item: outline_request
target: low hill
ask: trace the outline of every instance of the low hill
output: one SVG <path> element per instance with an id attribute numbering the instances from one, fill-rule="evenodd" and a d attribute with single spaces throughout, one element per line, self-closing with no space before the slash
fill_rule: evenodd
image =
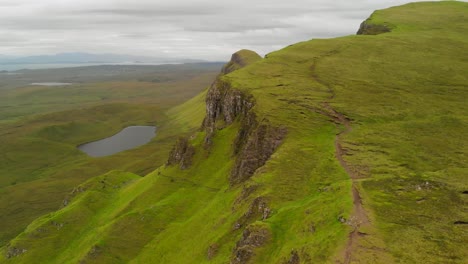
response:
<path id="1" fill-rule="evenodd" d="M 200 130 L 188 137 L 180 138 L 171 151 L 167 164 L 142 177 L 124 171 L 111 171 L 77 186 L 62 209 L 40 217 L 2 249 L 2 263 L 330 263 L 465 263 L 467 258 L 467 189 L 466 146 L 468 115 L 466 100 L 468 93 L 468 3 L 444 1 L 411 4 L 377 11 L 360 26 L 359 35 L 297 43 L 260 59 L 254 52 L 245 50 L 235 54 L 205 94 L 169 111 L 180 124 L 200 123 Z"/>

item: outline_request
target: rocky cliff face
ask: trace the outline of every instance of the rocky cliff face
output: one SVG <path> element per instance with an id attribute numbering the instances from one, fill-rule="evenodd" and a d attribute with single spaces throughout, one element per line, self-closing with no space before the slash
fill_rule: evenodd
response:
<path id="1" fill-rule="evenodd" d="M 195 149 L 189 142 L 187 138 L 179 138 L 170 153 L 169 158 L 167 162 L 167 165 L 179 165 L 181 169 L 186 169 L 190 166 L 192 162 L 192 158 L 195 153 Z"/>
<path id="2" fill-rule="evenodd" d="M 246 116 L 250 109 L 253 107 L 254 103 L 253 97 L 246 94 L 238 90 L 231 89 L 229 84 L 219 78 L 213 83 L 213 84 L 208 92 L 206 100 L 206 116 L 203 125 L 206 131 L 205 146 L 209 146 L 211 143 L 211 139 L 217 129 L 222 129 L 224 126 L 229 125 L 239 116 Z"/>
<path id="3" fill-rule="evenodd" d="M 259 125 L 254 114 L 250 112 L 243 121 L 236 140 L 234 144 L 234 153 L 237 156 L 235 164 L 231 172 L 230 179 L 231 186 L 243 182 L 252 176 L 258 168 L 264 165 L 279 146 L 287 132 L 286 128 L 273 126 L 265 118 Z"/>
<path id="4" fill-rule="evenodd" d="M 235 70 L 246 66 L 253 62 L 257 61 L 260 56 L 252 51 L 242 50 L 232 55 L 231 61 L 223 67 L 222 73 L 212 85 L 207 95 L 206 102 L 206 116 L 202 126 L 206 130 L 205 147 L 209 148 L 212 142 L 212 138 L 217 130 L 231 124 L 237 119 L 241 121 L 241 126 L 234 144 L 234 154 L 236 157 L 236 161 L 230 177 L 230 183 L 233 185 L 240 183 L 251 177 L 258 168 L 264 165 L 279 145 L 286 133 L 286 129 L 274 127 L 269 124 L 268 120 L 263 120 L 259 123 L 252 109 L 255 104 L 254 97 L 240 90 L 233 89 L 228 81 L 221 77 Z"/>
<path id="5" fill-rule="evenodd" d="M 257 61 L 262 58 L 255 52 L 248 50 L 242 50 L 233 54 L 230 61 L 222 69 L 220 74 L 212 84 L 208 92 L 206 100 L 206 115 L 203 126 L 207 134 L 205 138 L 205 146 L 208 147 L 211 143 L 211 139 L 217 128 L 221 128 L 232 123 L 238 116 L 245 116 L 249 110 L 253 107 L 254 103 L 253 97 L 235 89 L 231 89 L 230 84 L 222 79 L 223 76 Z"/>
<path id="6" fill-rule="evenodd" d="M 201 127 L 206 131 L 205 146 L 207 149 L 211 144 L 211 140 L 216 130 L 221 129 L 227 125 L 232 124 L 238 116 L 245 116 L 249 110 L 253 107 L 254 103 L 253 97 L 235 89 L 231 89 L 229 83 L 222 80 L 223 76 L 257 61 L 262 59 L 257 53 L 249 50 L 240 50 L 232 55 L 231 60 L 222 69 L 220 73 L 209 89 L 206 100 L 206 116 Z M 179 164 L 182 170 L 188 168 L 191 164 L 191 159 L 195 152 L 195 148 L 189 144 L 189 140 L 185 138 L 181 138 L 176 143 L 171 152 L 166 165 L 174 165 Z"/>

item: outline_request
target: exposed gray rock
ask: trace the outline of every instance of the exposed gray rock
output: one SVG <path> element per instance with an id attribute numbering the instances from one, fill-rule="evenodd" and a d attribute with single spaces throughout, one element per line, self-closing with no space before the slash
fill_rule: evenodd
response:
<path id="1" fill-rule="evenodd" d="M 6 258 L 9 259 L 15 257 L 16 257 L 23 254 L 27 252 L 27 250 L 23 248 L 13 247 L 8 247 L 6 254 Z"/>
<path id="2" fill-rule="evenodd" d="M 292 250 L 290 258 L 286 263 L 287 264 L 300 264 L 300 258 L 298 252 L 296 250 Z"/>
<path id="3" fill-rule="evenodd" d="M 212 143 L 212 138 L 217 130 L 231 124 L 236 120 L 241 121 L 241 126 L 234 144 L 234 155 L 236 155 L 236 161 L 230 177 L 230 183 L 233 185 L 240 183 L 251 177 L 258 168 L 264 165 L 276 149 L 281 143 L 286 133 L 286 129 L 271 126 L 266 119 L 259 123 L 252 109 L 255 104 L 254 98 L 245 92 L 232 88 L 228 80 L 221 78 L 223 74 L 229 73 L 234 68 L 229 66 L 233 64 L 237 65 L 236 69 L 248 65 L 249 63 L 258 59 L 252 52 L 243 50 L 233 54 L 231 62 L 224 67 L 221 74 L 212 85 L 208 92 L 206 100 L 206 115 L 203 124 L 206 134 L 204 143 L 206 148 L 210 147 Z"/>
<path id="4" fill-rule="evenodd" d="M 187 138 L 179 138 L 178 140 L 171 151 L 167 162 L 167 165 L 180 165 L 180 169 L 185 169 L 189 168 L 192 162 L 192 158 L 195 153 L 195 149 L 189 142 Z"/>
<path id="5" fill-rule="evenodd" d="M 367 21 L 362 22 L 359 29 L 357 33 L 357 35 L 376 35 L 391 32 L 391 30 L 387 25 L 383 24 L 371 24 L 369 20 L 365 20 Z"/>
<path id="6" fill-rule="evenodd" d="M 238 90 L 232 89 L 228 83 L 219 79 L 212 84 L 206 98 L 206 116 L 203 125 L 207 134 L 205 138 L 205 146 L 208 147 L 211 145 L 211 140 L 216 130 L 231 124 L 240 116 L 245 116 L 254 105 L 254 98 Z"/>
<path id="7" fill-rule="evenodd" d="M 256 227 L 248 226 L 244 231 L 240 240 L 236 244 L 231 260 L 231 264 L 241 264 L 250 263 L 251 259 L 255 254 L 255 249 L 264 246 L 271 238 L 271 234 L 269 230 L 265 228 Z"/>
<path id="8" fill-rule="evenodd" d="M 254 114 L 249 114 L 243 122 L 234 145 L 234 151 L 237 156 L 235 164 L 231 172 L 230 181 L 231 185 L 234 185 L 243 182 L 252 176 L 258 168 L 262 167 L 269 159 L 279 146 L 287 133 L 286 128 L 280 127 L 274 127 L 268 123 L 268 120 L 264 120 L 261 124 L 258 125 Z"/>
<path id="9" fill-rule="evenodd" d="M 236 230 L 248 224 L 258 220 L 265 220 L 269 218 L 271 214 L 271 210 L 268 205 L 267 203 L 267 199 L 264 197 L 258 197 L 254 199 L 250 205 L 248 210 L 240 217 L 234 225 L 234 230 Z"/>
<path id="10" fill-rule="evenodd" d="M 217 128 L 221 128 L 232 123 L 239 115 L 244 115 L 253 107 L 254 103 L 253 97 L 235 89 L 231 89 L 230 84 L 222 80 L 223 76 L 257 61 L 262 59 L 256 52 L 248 50 L 240 50 L 232 55 L 231 60 L 222 68 L 221 72 L 211 86 L 206 97 L 206 116 L 203 122 L 203 127 L 207 133 L 205 140 L 205 147 L 209 147 L 211 144 L 211 140 Z"/>

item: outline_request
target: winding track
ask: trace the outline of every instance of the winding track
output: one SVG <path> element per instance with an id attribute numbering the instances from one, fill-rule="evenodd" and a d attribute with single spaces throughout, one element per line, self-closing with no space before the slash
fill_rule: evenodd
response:
<path id="1" fill-rule="evenodd" d="M 353 212 L 352 217 L 346 222 L 353 227 L 353 231 L 349 235 L 348 241 L 345 249 L 344 258 L 344 263 L 347 264 L 351 263 L 352 255 L 357 243 L 357 241 L 360 235 L 359 230 L 361 226 L 368 226 L 371 224 L 362 203 L 362 199 L 359 192 L 358 183 L 359 175 L 353 170 L 350 167 L 344 159 L 345 152 L 342 146 L 342 136 L 352 132 L 351 121 L 342 114 L 336 111 L 330 106 L 328 102 L 324 102 L 323 106 L 327 111 L 327 115 L 333 119 L 335 123 L 343 125 L 344 130 L 337 134 L 335 138 L 335 154 L 336 158 L 352 180 Z"/>
<path id="2" fill-rule="evenodd" d="M 353 254 L 358 246 L 358 240 L 361 235 L 359 231 L 360 227 L 370 226 L 371 223 L 365 210 L 362 204 L 362 199 L 359 191 L 358 184 L 359 174 L 349 166 L 344 159 L 345 151 L 342 146 L 342 137 L 352 131 L 351 121 L 342 114 L 333 109 L 330 105 L 328 101 L 327 101 L 322 104 L 322 109 L 315 109 L 316 112 L 331 118 L 336 125 L 340 125 L 345 128 L 335 136 L 335 156 L 338 161 L 350 178 L 352 182 L 353 210 L 352 217 L 346 222 L 353 227 L 353 231 L 350 234 L 344 252 L 344 264 L 348 264 L 351 263 Z M 319 58 L 316 58 L 311 68 L 311 73 L 314 80 L 328 89 L 330 96 L 327 100 L 332 100 L 335 98 L 336 94 L 330 85 L 320 79 L 316 72 L 316 68 Z M 336 53 L 339 51 L 333 51 L 323 56 L 327 57 Z"/>

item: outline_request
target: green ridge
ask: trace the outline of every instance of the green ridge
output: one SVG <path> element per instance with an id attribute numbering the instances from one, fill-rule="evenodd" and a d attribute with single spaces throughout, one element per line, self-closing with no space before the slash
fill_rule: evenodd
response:
<path id="1" fill-rule="evenodd" d="M 195 149 L 191 167 L 183 171 L 177 166 L 163 166 L 142 178 L 126 172 L 113 171 L 87 181 L 66 207 L 37 219 L 21 234 L 2 249 L 1 263 L 220 263 L 235 262 L 236 252 L 246 244 L 246 232 L 260 234 L 247 263 L 333 263 L 348 261 L 354 263 L 464 263 L 468 257 L 466 244 L 467 198 L 466 138 L 468 129 L 467 89 L 468 79 L 468 3 L 445 1 L 409 4 L 375 12 L 367 22 L 390 25 L 391 32 L 375 35 L 361 35 L 297 43 L 219 78 L 232 89 L 254 96 L 255 104 L 252 110 L 258 121 L 268 120 L 269 125 L 287 127 L 287 134 L 281 145 L 265 164 L 248 181 L 230 187 L 229 176 L 235 160 L 233 148 L 239 130 L 245 120 L 241 114 L 233 124 L 216 131 L 211 148 L 204 145 L 205 131 L 189 134 L 189 142 Z M 357 240 L 348 243 L 353 215 L 352 180 L 337 158 L 335 142 L 339 133 L 345 129 L 337 113 L 349 118 L 351 131 L 340 136 L 344 161 L 358 179 L 354 179 L 371 224 L 357 229 L 360 233 Z M 189 101 L 168 111 L 174 122 L 192 128 L 203 121 L 206 91 Z M 257 199 L 264 200 L 271 211 L 267 217 L 255 214 Z M 6 259 L 7 252 L 17 252 L 16 256 Z"/>

